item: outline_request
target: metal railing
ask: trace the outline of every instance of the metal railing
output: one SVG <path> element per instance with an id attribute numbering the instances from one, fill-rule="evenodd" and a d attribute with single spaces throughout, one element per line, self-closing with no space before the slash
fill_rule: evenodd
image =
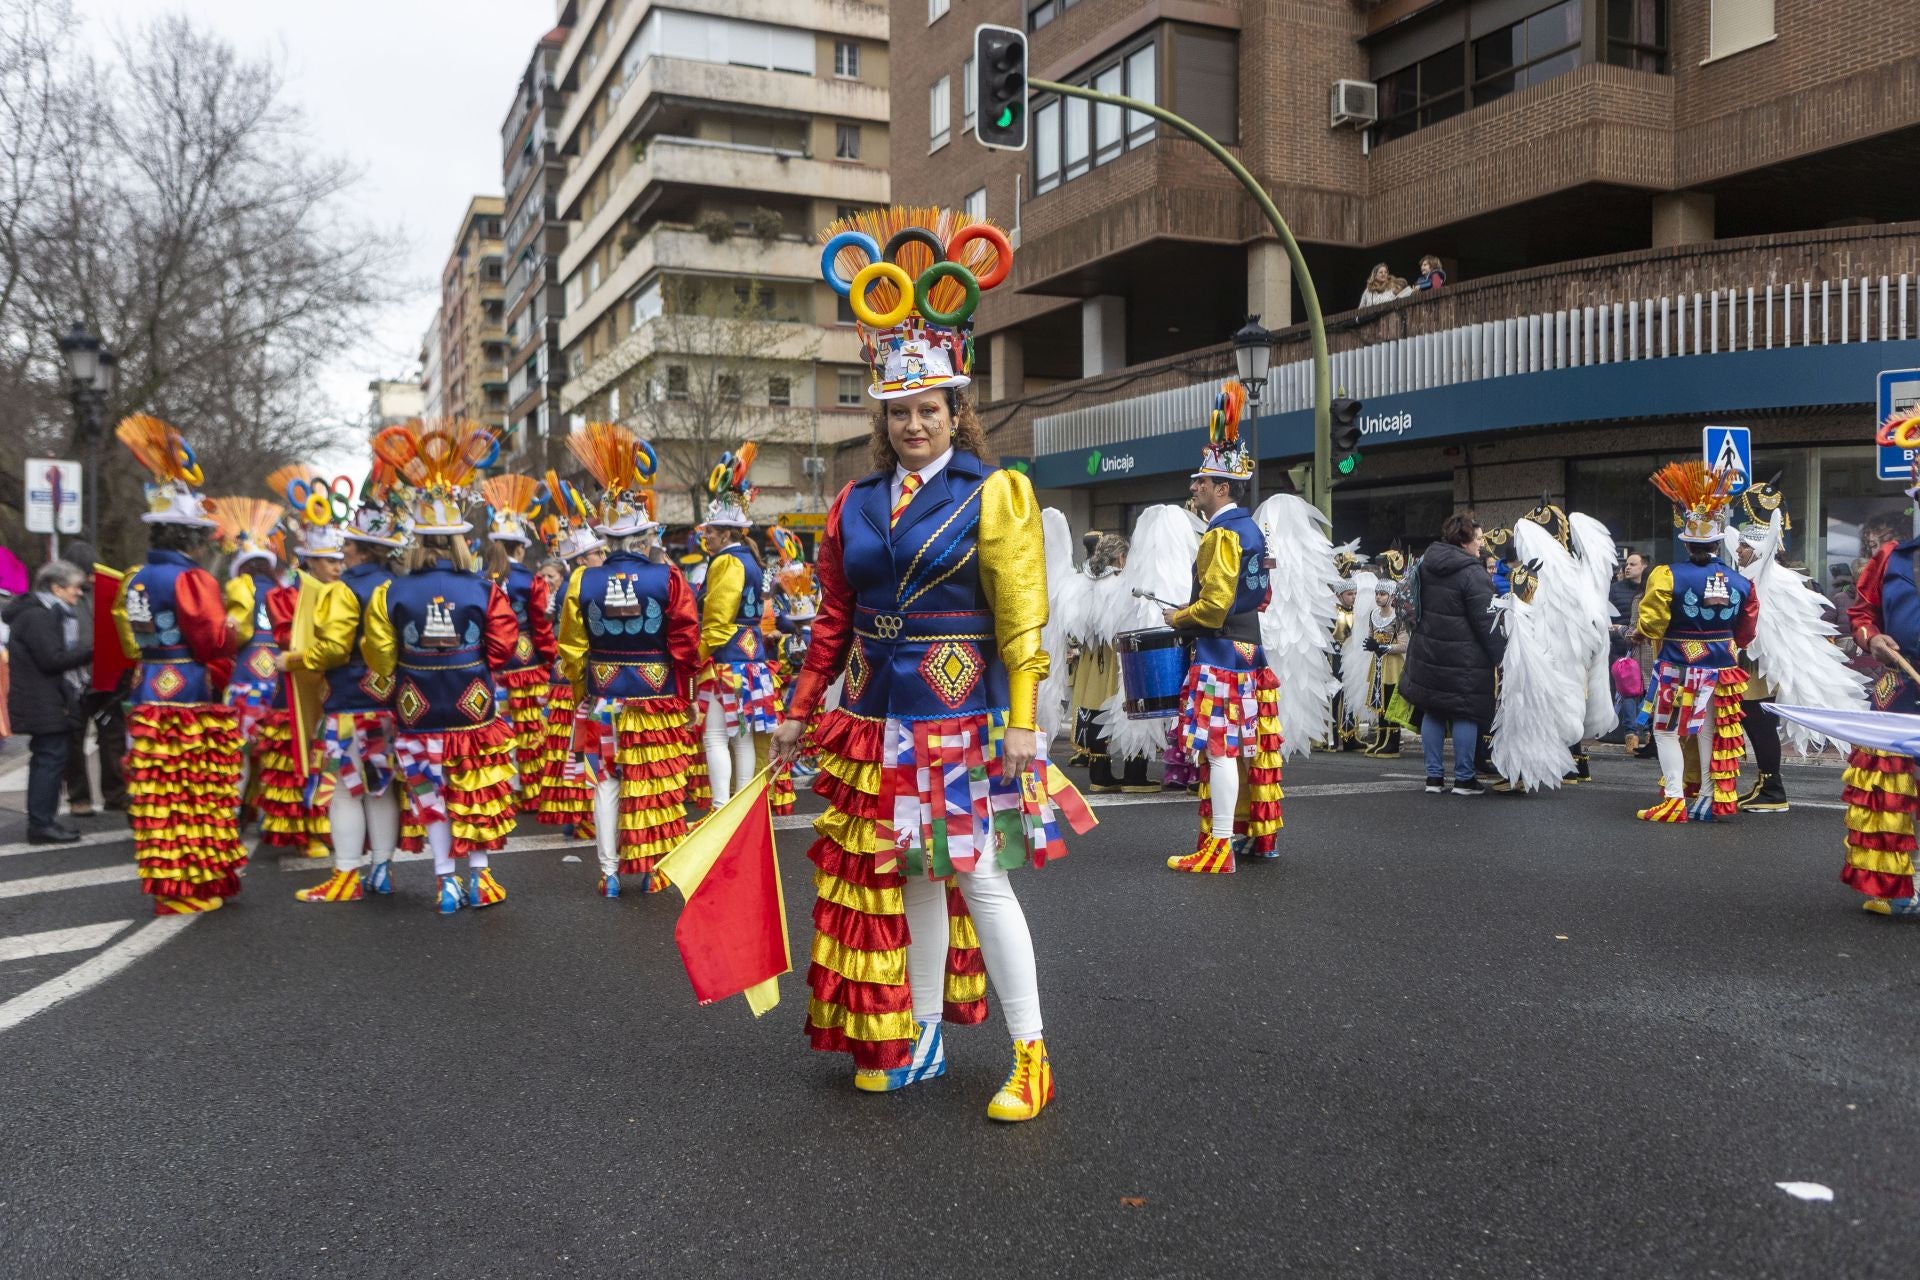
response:
<path id="1" fill-rule="evenodd" d="M 1653 359 L 1920 337 L 1920 278 L 1903 273 L 1639 297 L 1492 320 L 1350 347 L 1331 355 L 1333 388 L 1363 400 L 1515 375 Z M 1038 417 L 1034 421 L 1034 453 L 1043 454 L 1121 443 L 1204 425 L 1218 383 L 1207 382 Z M 1273 364 L 1260 408 L 1263 413 L 1290 413 L 1312 407 L 1311 361 L 1299 360 Z"/>

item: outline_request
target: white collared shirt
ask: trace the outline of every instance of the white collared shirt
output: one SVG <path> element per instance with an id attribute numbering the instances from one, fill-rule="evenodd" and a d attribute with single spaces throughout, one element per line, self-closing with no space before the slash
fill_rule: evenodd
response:
<path id="1" fill-rule="evenodd" d="M 953 450 L 950 446 L 946 451 L 929 463 L 918 469 L 922 489 L 945 468 L 953 454 Z M 898 504 L 903 490 L 905 477 L 910 473 L 909 469 L 897 463 L 890 489 L 889 512 Z"/>
<path id="2" fill-rule="evenodd" d="M 1229 502 L 1213 514 L 1208 520 L 1208 528 L 1216 527 L 1228 516 L 1233 512 L 1241 509 L 1238 503 Z"/>

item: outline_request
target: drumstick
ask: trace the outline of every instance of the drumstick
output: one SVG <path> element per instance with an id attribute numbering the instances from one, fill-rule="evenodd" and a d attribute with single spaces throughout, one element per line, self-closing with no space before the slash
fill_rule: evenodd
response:
<path id="1" fill-rule="evenodd" d="M 1135 597 L 1144 599 L 1168 609 L 1176 609 L 1184 607 L 1161 599 L 1140 588 L 1133 588 L 1130 593 Z"/>
<path id="2" fill-rule="evenodd" d="M 1920 673 L 1896 650 L 1892 655 L 1894 661 L 1910 681 L 1920 686 Z"/>

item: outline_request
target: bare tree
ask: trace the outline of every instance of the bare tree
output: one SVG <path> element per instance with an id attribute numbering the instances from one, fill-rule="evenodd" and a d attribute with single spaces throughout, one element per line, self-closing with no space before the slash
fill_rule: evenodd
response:
<path id="1" fill-rule="evenodd" d="M 362 344 L 374 311 L 391 298 L 400 244 L 352 220 L 344 198 L 358 175 L 345 160 L 314 155 L 276 61 L 244 59 L 227 43 L 180 17 L 167 17 L 116 43 L 111 60 L 98 64 L 36 33 L 57 30 L 70 46 L 71 22 L 63 0 L 0 0 L 0 87 L 27 85 L 1 104 L 41 140 L 0 178 L 23 196 L 12 226 L 0 225 L 0 253 L 7 253 L 0 335 L 18 381 L 42 389 L 25 420 L 0 401 L 0 433 L 90 455 L 97 442 L 81 439 L 60 402 L 64 373 L 53 339 L 76 319 L 86 324 L 120 355 L 119 378 L 103 427 L 138 409 L 172 420 L 193 439 L 213 489 L 248 490 L 274 465 L 312 454 L 332 443 L 348 415 L 325 403 L 317 388 L 323 366 Z M 104 552 L 126 558 L 137 546 L 135 471 L 117 448 L 105 447 L 97 538 Z"/>

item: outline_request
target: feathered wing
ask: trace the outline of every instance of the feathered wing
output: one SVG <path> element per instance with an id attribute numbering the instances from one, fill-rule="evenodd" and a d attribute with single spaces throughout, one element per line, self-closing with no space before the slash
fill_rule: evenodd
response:
<path id="1" fill-rule="evenodd" d="M 1132 594 L 1136 589 L 1180 607 L 1191 599 L 1192 568 L 1199 541 L 1182 507 L 1158 504 L 1143 511 L 1137 521 L 1130 544 L 1126 566 L 1115 583 L 1109 578 L 1094 583 L 1096 624 L 1105 640 L 1125 631 L 1164 627 L 1163 606 Z M 1167 718 L 1130 720 L 1121 706 L 1124 689 L 1103 705 L 1097 720 L 1108 737 L 1110 753 L 1115 760 L 1158 757 L 1166 747 Z"/>
<path id="2" fill-rule="evenodd" d="M 1617 546 L 1605 524 L 1583 512 L 1570 513 L 1569 524 L 1584 592 L 1587 623 L 1582 633 L 1587 691 L 1585 737 L 1599 737 L 1611 732 L 1618 723 L 1609 670 L 1610 640 L 1609 625 L 1616 611 L 1609 600 L 1609 590 L 1618 556 Z"/>
<path id="3" fill-rule="evenodd" d="M 1564 745 L 1576 743 L 1586 735 L 1588 689 L 1588 634 L 1592 621 L 1579 568 L 1570 553 L 1547 531 L 1532 521 L 1520 520 L 1514 526 L 1515 553 L 1522 564 L 1538 563 L 1538 583 L 1527 615 L 1540 652 L 1549 655 L 1542 672 L 1538 696 L 1526 703 L 1526 713 L 1547 715 Z M 1503 669 L 1502 699 L 1506 697 Z"/>
<path id="4" fill-rule="evenodd" d="M 1051 742 L 1063 728 L 1069 684 L 1069 655 L 1071 640 L 1067 620 L 1057 601 L 1073 580 L 1083 576 L 1075 572 L 1072 562 L 1072 537 L 1067 518 L 1061 511 L 1050 507 L 1043 510 L 1042 519 L 1046 583 L 1049 600 L 1049 619 L 1042 631 L 1042 645 L 1049 656 L 1049 673 L 1040 686 L 1038 697 L 1038 720 L 1042 742 Z"/>
<path id="5" fill-rule="evenodd" d="M 1068 566 L 1065 578 L 1057 578 L 1050 563 L 1048 583 L 1050 602 L 1050 618 L 1062 625 L 1069 642 L 1085 645 L 1088 639 L 1092 601 L 1092 581 L 1085 571 Z"/>
<path id="6" fill-rule="evenodd" d="M 1805 574 L 1776 560 L 1771 552 L 1779 546 L 1782 516 L 1776 510 L 1767 536 L 1755 553 L 1767 552 L 1750 566 L 1749 577 L 1759 601 L 1755 640 L 1744 655 L 1755 671 L 1772 687 L 1778 704 L 1863 712 L 1868 708 L 1867 677 L 1846 666 L 1844 654 L 1831 640 L 1839 631 L 1827 617 L 1825 603 Z M 1782 735 L 1804 754 L 1832 740 L 1845 751 L 1849 745 L 1797 722 L 1783 718 L 1779 721 Z"/>
<path id="7" fill-rule="evenodd" d="M 1551 631 L 1551 622 L 1534 605 L 1510 594 L 1493 601 L 1508 639 L 1501 669 L 1501 689 L 1492 726 L 1491 762 L 1503 777 L 1526 790 L 1557 789 L 1574 764 L 1565 727 L 1568 694 L 1571 684 L 1561 666 L 1565 658 Z M 1522 521 L 1515 528 L 1535 527 Z"/>
<path id="8" fill-rule="evenodd" d="M 1268 663 L 1279 681 L 1283 758 L 1308 755 L 1312 742 L 1330 739 L 1332 701 L 1340 686 L 1329 663 L 1337 593 L 1341 584 L 1326 517 L 1296 495 L 1280 494 L 1265 500 L 1255 514 L 1273 563 L 1270 600 L 1260 619 L 1262 644 Z"/>
<path id="9" fill-rule="evenodd" d="M 1342 646 L 1341 681 L 1347 714 L 1353 717 L 1357 729 L 1363 722 L 1371 723 L 1373 715 L 1368 706 L 1370 663 L 1372 656 L 1365 648 L 1365 643 L 1371 632 L 1369 621 L 1374 605 L 1374 594 L 1377 578 L 1373 573 L 1362 570 L 1354 573 L 1351 583 L 1355 593 L 1354 624 Z"/>

